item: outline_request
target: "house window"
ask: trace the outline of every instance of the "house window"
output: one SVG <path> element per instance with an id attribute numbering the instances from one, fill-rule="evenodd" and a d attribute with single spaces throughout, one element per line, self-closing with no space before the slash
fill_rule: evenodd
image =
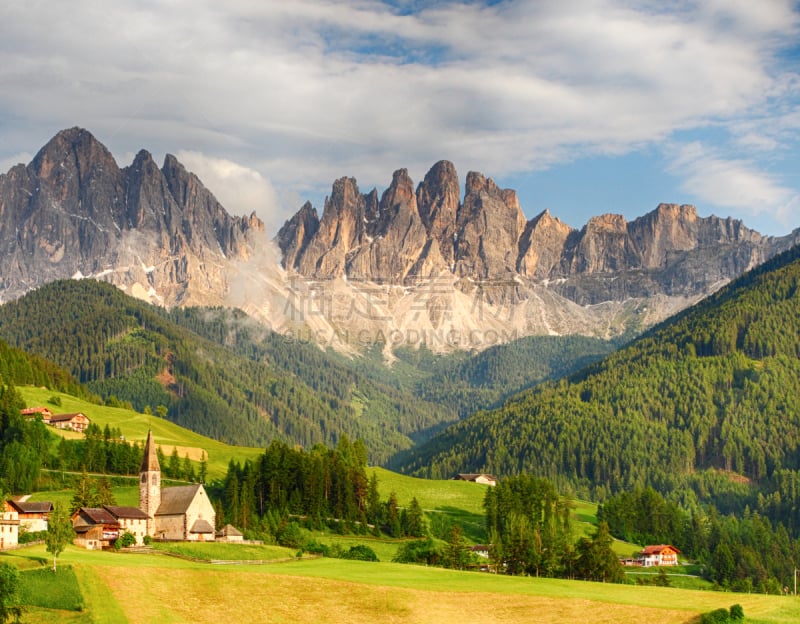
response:
<path id="1" fill-rule="evenodd" d="M 141 478 L 141 482 L 144 483 L 146 483 L 146 474 L 142 474 Z"/>

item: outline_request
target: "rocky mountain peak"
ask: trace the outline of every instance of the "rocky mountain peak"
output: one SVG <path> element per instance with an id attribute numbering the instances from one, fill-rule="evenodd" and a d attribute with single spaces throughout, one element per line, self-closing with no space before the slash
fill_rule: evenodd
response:
<path id="1" fill-rule="evenodd" d="M 225 287 L 224 264 L 229 257 L 247 257 L 250 234 L 264 230 L 258 218 L 231 217 L 207 189 L 172 156 L 166 157 L 163 169 L 159 169 L 149 152 L 141 149 L 131 165 L 121 170 L 107 148 L 85 129 L 73 128 L 60 132 L 43 147 L 28 166 L 13 176 L 0 176 L 0 208 L 4 217 L 0 226 L 0 243 L 7 252 L 0 261 L 0 273 L 6 276 L 0 286 L 0 297 L 15 297 L 44 282 L 76 276 L 102 277 L 138 296 L 169 305 L 199 299 L 221 301 Z"/>

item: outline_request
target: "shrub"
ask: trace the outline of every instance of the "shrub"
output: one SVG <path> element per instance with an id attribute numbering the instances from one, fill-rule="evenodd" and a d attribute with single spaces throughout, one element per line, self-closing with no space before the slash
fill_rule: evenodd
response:
<path id="1" fill-rule="evenodd" d="M 739 604 L 735 604 L 730 607 L 730 619 L 733 621 L 742 621 L 744 618 L 744 614 L 743 607 Z"/>
<path id="2" fill-rule="evenodd" d="M 379 561 L 379 560 L 375 552 L 369 547 L 365 545 L 360 544 L 351 547 L 348 551 L 342 553 L 341 558 L 345 559 L 365 561 Z"/>
<path id="3" fill-rule="evenodd" d="M 723 608 L 720 608 L 700 616 L 700 624 L 727 624 L 730 620 L 730 614 L 728 610 Z"/>
<path id="4" fill-rule="evenodd" d="M 136 537 L 128 531 L 125 531 L 115 542 L 115 548 L 123 548 L 133 546 L 137 544 Z"/>

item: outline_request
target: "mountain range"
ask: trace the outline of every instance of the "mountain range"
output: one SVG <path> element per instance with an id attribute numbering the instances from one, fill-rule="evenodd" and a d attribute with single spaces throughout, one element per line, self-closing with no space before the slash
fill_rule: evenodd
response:
<path id="1" fill-rule="evenodd" d="M 800 231 L 781 237 L 764 237 L 736 220 L 699 216 L 694 206 L 665 204 L 630 222 L 615 214 L 597 215 L 578 231 L 545 212 L 527 221 L 514 191 L 500 188 L 479 172 L 468 172 L 462 197 L 459 178 L 452 163 L 440 160 L 415 188 L 405 168 L 395 172 L 387 190 L 362 193 L 353 177 L 343 177 L 334 183 L 321 215 L 308 202 L 270 239 L 257 215 L 232 217 L 200 180 L 169 154 L 160 169 L 146 150 L 139 151 L 131 165 L 120 168 L 109 151 L 88 131 L 74 127 L 58 133 L 27 165 L 18 165 L 0 176 L 0 300 L 8 301 L 57 278 L 91 277 L 109 282 L 140 299 L 166 306 L 221 305 L 238 307 L 276 331 L 347 352 L 361 352 L 379 345 L 390 360 L 397 346 L 424 346 L 434 351 L 479 350 L 530 335 L 582 335 L 608 338 L 640 332 L 700 299 L 800 240 Z"/>

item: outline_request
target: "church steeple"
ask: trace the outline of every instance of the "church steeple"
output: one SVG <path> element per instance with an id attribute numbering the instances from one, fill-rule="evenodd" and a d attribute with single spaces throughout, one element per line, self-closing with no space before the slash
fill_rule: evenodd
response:
<path id="1" fill-rule="evenodd" d="M 152 430 L 149 430 L 144 450 L 140 472 L 139 495 L 139 508 L 148 516 L 147 525 L 147 535 L 155 536 L 155 515 L 161 503 L 161 473 L 155 444 L 152 434 Z"/>
<path id="2" fill-rule="evenodd" d="M 144 449 L 143 458 L 140 470 L 140 473 L 149 472 L 160 472 L 160 466 L 158 460 L 156 447 L 152 435 L 152 430 L 149 430 Z"/>

